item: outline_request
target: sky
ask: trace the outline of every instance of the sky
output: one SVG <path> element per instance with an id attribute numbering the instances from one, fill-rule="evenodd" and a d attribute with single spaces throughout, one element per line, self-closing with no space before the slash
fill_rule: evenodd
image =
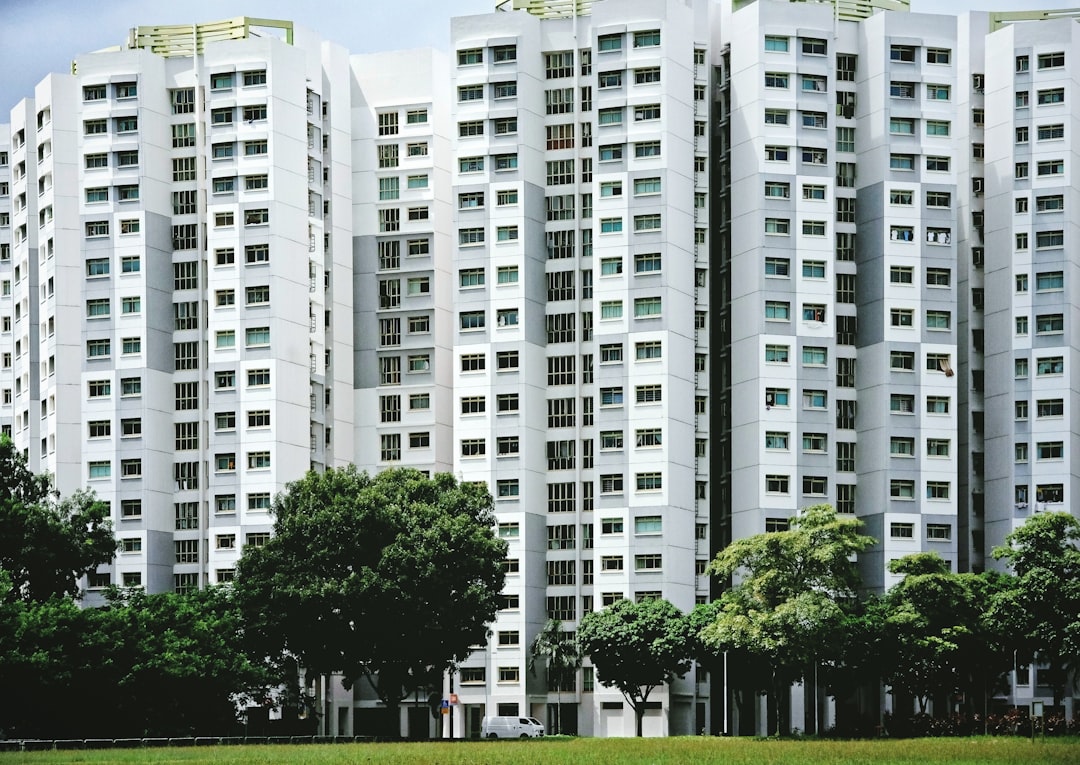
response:
<path id="1" fill-rule="evenodd" d="M 449 17 L 492 12 L 499 0 L 324 0 L 301 2 L 297 0 L 185 0 L 169 2 L 162 0 L 0 0 L 0 18 L 4 19 L 0 60 L 0 115 L 22 98 L 32 95 L 34 86 L 49 72 L 68 72 L 71 60 L 80 54 L 123 43 L 129 28 L 140 25 L 192 23 L 218 20 L 242 15 L 291 20 L 356 53 L 432 46 L 446 51 L 449 45 Z M 954 13 L 965 10 L 1015 10 L 1037 8 L 1065 8 L 1080 5 L 1080 0 L 912 0 L 912 11 L 927 13 Z"/>

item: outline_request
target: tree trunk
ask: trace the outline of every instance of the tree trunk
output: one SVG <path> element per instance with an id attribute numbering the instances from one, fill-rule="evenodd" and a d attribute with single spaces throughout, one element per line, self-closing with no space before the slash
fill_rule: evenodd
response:
<path id="1" fill-rule="evenodd" d="M 554 733 L 558 735 L 561 729 L 561 678 L 559 678 L 559 682 L 557 684 L 557 703 L 555 719 L 556 724 Z"/>
<path id="2" fill-rule="evenodd" d="M 771 735 L 782 736 L 788 733 L 789 715 L 785 709 L 785 696 L 783 680 L 773 671 L 770 696 L 772 702 L 769 716 L 771 725 L 767 725 L 767 732 Z"/>
<path id="3" fill-rule="evenodd" d="M 639 705 L 635 705 L 634 709 L 636 720 L 636 737 L 643 737 L 643 718 L 645 711 L 645 703 L 643 700 Z"/>
<path id="4" fill-rule="evenodd" d="M 400 700 L 385 699 L 387 719 L 390 730 L 390 734 L 393 739 L 397 740 L 402 738 L 401 728 L 400 705 Z"/>

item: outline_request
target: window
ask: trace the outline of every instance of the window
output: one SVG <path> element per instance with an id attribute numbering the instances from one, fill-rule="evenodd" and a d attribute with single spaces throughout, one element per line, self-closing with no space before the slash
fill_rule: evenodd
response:
<path id="1" fill-rule="evenodd" d="M 765 475 L 766 493 L 773 494 L 789 494 L 789 484 L 790 478 L 786 475 Z"/>
<path id="2" fill-rule="evenodd" d="M 1051 88 L 1053 89 L 1039 90 L 1037 93 L 1037 103 L 1040 105 L 1050 105 L 1063 103 L 1065 99 L 1065 95 L 1064 88 Z"/>
<path id="3" fill-rule="evenodd" d="M 946 137 L 950 135 L 950 124 L 948 121 L 934 120 L 927 120 L 925 123 L 926 136 L 937 136 Z"/>
<path id="4" fill-rule="evenodd" d="M 787 408 L 789 404 L 790 390 L 785 388 L 766 388 L 765 397 L 765 403 L 768 410 L 774 407 L 780 407 Z"/>
<path id="5" fill-rule="evenodd" d="M 889 133 L 896 135 L 913 135 L 915 130 L 915 120 L 911 118 L 892 117 L 889 123 Z"/>
<path id="6" fill-rule="evenodd" d="M 950 86 L 941 84 L 928 84 L 926 87 L 926 97 L 930 100 L 950 100 Z"/>
<path id="7" fill-rule="evenodd" d="M 765 448 L 768 450 L 776 450 L 787 451 L 789 448 L 789 433 L 778 431 L 766 431 L 765 438 Z"/>
<path id="8" fill-rule="evenodd" d="M 790 303 L 785 301 L 766 301 L 765 306 L 765 317 L 767 321 L 790 321 Z"/>
<path id="9" fill-rule="evenodd" d="M 658 47 L 661 43 L 661 36 L 659 30 L 651 30 L 647 31 L 641 31 L 633 33 L 633 48 L 654 47 Z"/>
<path id="10" fill-rule="evenodd" d="M 1063 247 L 1063 231 L 1045 231 L 1036 233 L 1036 247 L 1040 248 Z"/>
<path id="11" fill-rule="evenodd" d="M 902 45 L 892 45 L 890 48 L 890 61 L 897 62 L 911 63 L 915 62 L 916 50 L 915 46 Z"/>
<path id="12" fill-rule="evenodd" d="M 926 159 L 926 167 L 927 171 L 945 172 L 949 171 L 950 167 L 950 158 L 937 156 L 928 156 Z"/>
<path id="13" fill-rule="evenodd" d="M 894 436 L 890 438 L 890 454 L 894 457 L 915 457 L 915 439 L 912 437 L 904 437 Z"/>
<path id="14" fill-rule="evenodd" d="M 790 350 L 789 346 L 783 345 L 770 345 L 765 345 L 765 361 L 768 363 L 789 363 L 789 354 Z"/>
<path id="15" fill-rule="evenodd" d="M 659 317 L 662 312 L 662 305 L 660 297 L 645 297 L 634 299 L 634 314 L 635 318 L 652 318 Z"/>
<path id="16" fill-rule="evenodd" d="M 268 152 L 268 141 L 266 140 L 243 141 L 244 156 L 250 157 L 255 156 L 266 155 Z"/>
<path id="17" fill-rule="evenodd" d="M 634 144 L 635 158 L 659 157 L 661 154 L 661 141 L 645 141 L 643 142 L 638 142 Z"/>
<path id="18" fill-rule="evenodd" d="M 789 37 L 773 36 L 767 35 L 764 39 L 764 48 L 766 51 L 777 52 L 789 52 Z"/>
<path id="19" fill-rule="evenodd" d="M 1063 373 L 1063 357 L 1042 357 L 1037 360 L 1037 375 L 1055 375 Z"/>
<path id="20" fill-rule="evenodd" d="M 893 98 L 908 99 L 913 99 L 915 96 L 916 82 L 891 81 L 890 86 L 890 95 Z"/>
<path id="21" fill-rule="evenodd" d="M 827 362 L 827 349 L 823 347 L 805 346 L 802 351 L 802 362 L 803 366 L 824 366 Z"/>
<path id="22" fill-rule="evenodd" d="M 926 55 L 926 62 L 929 64 L 941 64 L 946 65 L 950 63 L 951 59 L 951 50 L 938 48 L 927 48 Z"/>
<path id="23" fill-rule="evenodd" d="M 786 162 L 789 158 L 789 147 L 783 146 L 765 146 L 765 157 L 766 161 Z"/>
<path id="24" fill-rule="evenodd" d="M 1064 138 L 1064 124 L 1053 124 L 1051 125 L 1042 125 L 1037 128 L 1037 137 L 1039 141 L 1050 140 L 1058 140 Z M 1059 170 L 1058 172 L 1063 172 Z"/>
<path id="25" fill-rule="evenodd" d="M 894 170 L 910 171 L 914 169 L 914 155 L 904 154 L 890 154 L 890 168 Z"/>
<path id="26" fill-rule="evenodd" d="M 270 327 L 255 327 L 246 329 L 245 334 L 246 347 L 267 346 L 270 344 Z"/>
<path id="27" fill-rule="evenodd" d="M 915 404 L 914 395 L 910 394 L 890 394 L 890 411 L 894 413 L 905 414 L 914 414 L 915 408 Z"/>
<path id="28" fill-rule="evenodd" d="M 1059 334 L 1063 332 L 1063 314 L 1045 314 L 1036 316 L 1036 330 L 1037 334 Z"/>
<path id="29" fill-rule="evenodd" d="M 91 299 L 86 301 L 86 314 L 88 318 L 106 318 L 110 316 L 111 311 L 109 298 L 99 298 L 97 299 Z"/>
<path id="30" fill-rule="evenodd" d="M 926 311 L 926 325 L 927 329 L 936 330 L 948 330 L 951 325 L 951 313 L 947 311 L 933 310 Z"/>
<path id="31" fill-rule="evenodd" d="M 950 486 L 949 482 L 933 481 L 928 481 L 926 485 L 926 498 L 929 500 L 948 500 L 950 493 Z"/>
<path id="32" fill-rule="evenodd" d="M 765 233 L 771 235 L 785 236 L 789 235 L 790 223 L 789 219 L 769 218 L 765 218 Z"/>
<path id="33" fill-rule="evenodd" d="M 912 539 L 914 536 L 914 524 L 910 523 L 901 523 L 895 522 L 890 524 L 890 537 L 897 539 Z M 898 496 L 894 494 L 893 497 Z"/>
<path id="34" fill-rule="evenodd" d="M 1056 159 L 1058 160 L 1041 161 L 1037 163 L 1037 174 L 1041 176 L 1064 174 L 1064 160 Z"/>
<path id="35" fill-rule="evenodd" d="M 802 233 L 806 236 L 826 236 L 826 225 L 825 221 L 803 221 L 802 226 Z"/>
<path id="36" fill-rule="evenodd" d="M 786 199 L 790 198 L 790 184 L 786 182 L 766 181 L 764 188 L 764 193 L 767 198 L 773 198 Z M 804 198 L 806 193 L 804 186 Z"/>
<path id="37" fill-rule="evenodd" d="M 1063 484 L 1042 484 L 1037 486 L 1036 491 L 1036 501 L 1046 503 L 1062 503 L 1064 497 Z"/>
<path id="38" fill-rule="evenodd" d="M 786 258 L 767 257 L 765 260 L 765 273 L 766 277 L 788 278 L 790 269 L 790 261 Z"/>
<path id="39" fill-rule="evenodd" d="M 1063 289 L 1064 284 L 1063 277 L 1063 272 L 1059 271 L 1051 272 L 1040 272 L 1036 274 L 1036 290 L 1040 292 L 1047 291 L 1054 291 Z"/>
<path id="40" fill-rule="evenodd" d="M 517 133 L 517 117 L 506 117 L 492 120 L 493 128 L 494 135 L 505 135 Z"/>
<path id="41" fill-rule="evenodd" d="M 789 73 L 784 73 L 766 72 L 764 76 L 765 78 L 765 87 L 770 88 L 787 89 L 789 86 Z"/>
<path id="42" fill-rule="evenodd" d="M 97 340 L 88 340 L 86 344 L 87 350 L 87 357 L 91 359 L 96 359 L 107 358 L 111 352 L 110 340 L 106 339 L 99 339 Z"/>
<path id="43" fill-rule="evenodd" d="M 599 72 L 598 79 L 598 88 L 603 89 L 618 88 L 622 86 L 624 72 L 620 71 Z"/>
<path id="44" fill-rule="evenodd" d="M 663 486 L 662 477 L 661 473 L 649 472 L 651 473 L 640 473 L 636 474 L 635 479 L 636 491 L 641 492 L 658 491 L 662 490 Z"/>
<path id="45" fill-rule="evenodd" d="M 1054 53 L 1039 54 L 1037 58 L 1037 67 L 1039 70 L 1053 68 L 1063 68 L 1065 64 L 1065 56 L 1064 52 L 1052 52 Z"/>
<path id="46" fill-rule="evenodd" d="M 949 397 L 939 396 L 927 396 L 926 403 L 926 410 L 927 414 L 949 414 L 950 401 Z"/>
<path id="47" fill-rule="evenodd" d="M 1064 210 L 1063 195 L 1050 195 L 1048 196 L 1041 196 L 1036 198 L 1036 212 L 1056 212 Z"/>
<path id="48" fill-rule="evenodd" d="M 634 228 L 635 232 L 652 231 L 660 230 L 662 226 L 661 214 L 634 215 Z"/>

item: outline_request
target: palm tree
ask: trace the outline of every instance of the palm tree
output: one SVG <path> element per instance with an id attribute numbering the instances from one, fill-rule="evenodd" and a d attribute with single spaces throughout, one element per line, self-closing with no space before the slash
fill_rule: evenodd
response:
<path id="1" fill-rule="evenodd" d="M 546 667 L 549 688 L 553 683 L 557 691 L 557 711 L 555 717 L 555 734 L 560 733 L 561 721 L 561 692 L 566 680 L 571 677 L 582 664 L 582 655 L 575 633 L 563 630 L 561 620 L 551 619 L 536 636 L 531 644 L 528 668 L 531 674 L 535 675 L 538 660 L 543 660 Z"/>

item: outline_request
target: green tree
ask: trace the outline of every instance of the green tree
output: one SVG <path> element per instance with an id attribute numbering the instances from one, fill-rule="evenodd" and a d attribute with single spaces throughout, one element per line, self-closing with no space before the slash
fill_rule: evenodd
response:
<path id="1" fill-rule="evenodd" d="M 535 675 L 537 664 L 542 661 L 545 668 L 548 688 L 554 687 L 557 693 L 557 711 L 555 717 L 554 733 L 558 734 L 561 729 L 561 715 L 562 711 L 561 694 L 565 686 L 576 679 L 576 670 L 582 666 L 582 653 L 575 634 L 564 630 L 560 620 L 551 619 L 535 637 L 530 647 L 529 672 Z"/>
<path id="2" fill-rule="evenodd" d="M 689 621 L 667 600 L 650 598 L 638 602 L 620 600 L 601 611 L 586 613 L 579 624 L 579 638 L 583 651 L 590 656 L 600 682 L 606 686 L 618 688 L 634 710 L 636 719 L 636 736 L 643 736 L 643 718 L 649 696 L 654 689 L 683 675 L 690 669 L 690 659 L 693 648 Z"/>
<path id="3" fill-rule="evenodd" d="M 720 552 L 710 565 L 709 572 L 724 579 L 735 576 L 737 583 L 721 595 L 716 619 L 701 631 L 699 640 L 715 652 L 736 651 L 748 663 L 767 664 L 771 671 L 762 675 L 759 689 L 769 695 L 770 732 L 787 733 L 791 725 L 783 701 L 791 685 L 803 679 L 815 663 L 836 661 L 835 648 L 848 611 L 852 608 L 859 581 L 853 558 L 875 541 L 859 533 L 859 521 L 839 518 L 829 505 L 807 507 L 791 520 L 789 530 L 757 535 L 737 540 Z"/>
<path id="4" fill-rule="evenodd" d="M 214 588 L 184 595 L 118 591 L 104 607 L 80 608 L 69 598 L 57 597 L 41 603 L 18 601 L 0 609 L 0 613 L 18 611 L 9 643 L 0 634 L 0 687 L 13 690 L 0 696 L 0 724 L 9 736 L 63 738 L 201 735 L 230 735 L 238 731 L 237 712 L 246 699 L 263 700 L 268 678 L 246 658 L 240 639 L 240 617 L 227 588 Z M 72 699 L 92 699 L 72 714 Z"/>
<path id="5" fill-rule="evenodd" d="M 25 460 L 7 435 L 0 435 L 0 529 L 0 569 L 8 575 L 9 586 L 4 594 L 7 599 L 42 602 L 54 596 L 78 596 L 78 578 L 113 559 L 116 548 L 107 504 L 97 501 L 91 492 L 77 491 L 64 500 L 60 497 L 48 475 L 35 475 L 27 469 Z"/>
<path id="6" fill-rule="evenodd" d="M 115 664 L 125 668 L 118 681 L 118 711 L 133 735 L 217 735 L 237 731 L 239 711 L 251 703 L 263 701 L 270 678 L 261 666 L 250 661 L 243 649 L 241 616 L 231 587 L 213 587 L 181 595 L 172 593 L 148 595 L 141 590 L 123 592 L 108 608 L 94 609 L 104 618 L 117 620 L 123 639 L 123 655 L 116 650 L 110 652 Z"/>
<path id="7" fill-rule="evenodd" d="M 889 571 L 905 577 L 884 596 L 883 649 L 881 659 L 884 680 L 895 689 L 909 694 L 918 701 L 920 712 L 925 713 L 932 697 L 940 698 L 958 691 L 969 693 L 985 692 L 986 672 L 994 667 L 997 673 L 1004 671 L 1002 646 L 984 623 L 990 580 L 981 575 L 952 573 L 948 562 L 935 553 L 918 553 L 890 562 Z"/>
<path id="8" fill-rule="evenodd" d="M 449 473 L 428 477 L 413 469 L 393 469 L 371 476 L 350 466 L 321 473 L 310 472 L 274 499 L 274 533 L 265 546 L 247 549 L 239 562 L 235 586 L 246 617 L 250 642 L 257 654 L 274 657 L 280 669 L 298 661 L 311 674 L 342 673 L 346 687 L 365 677 L 386 705 L 393 729 L 397 731 L 399 702 L 468 654 L 472 645 L 484 642 L 500 602 L 506 544 L 494 535 L 493 501 L 485 486 L 458 482 Z"/>
<path id="9" fill-rule="evenodd" d="M 1030 656 L 1037 653 L 1039 660 L 1048 666 L 1039 673 L 1053 689 L 1055 706 L 1060 705 L 1070 685 L 1070 675 L 1080 668 L 1080 545 L 1080 521 L 1068 513 L 1040 513 L 1034 515 L 1022 526 L 1005 537 L 1005 544 L 994 549 L 993 556 L 1010 564 L 1016 576 L 1014 585 L 994 594 L 990 616 L 1004 634 L 1013 635 L 1012 647 Z"/>

